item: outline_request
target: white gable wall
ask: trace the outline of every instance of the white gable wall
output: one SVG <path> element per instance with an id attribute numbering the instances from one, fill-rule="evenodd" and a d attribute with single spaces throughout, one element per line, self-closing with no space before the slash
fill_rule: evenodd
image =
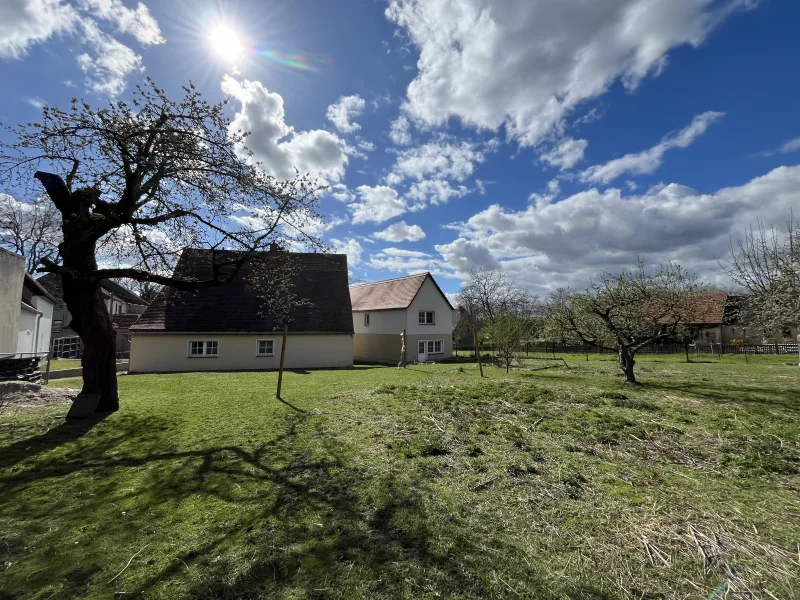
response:
<path id="1" fill-rule="evenodd" d="M 406 310 L 401 309 L 397 310 L 365 311 L 353 311 L 354 332 L 357 334 L 387 334 L 400 335 L 407 326 Z M 370 325 L 365 327 L 364 314 L 370 314 Z"/>
<path id="2" fill-rule="evenodd" d="M 435 335 L 439 337 L 452 334 L 454 313 L 432 279 L 428 276 L 408 309 L 407 313 L 407 328 L 409 335 Z M 419 325 L 419 311 L 435 311 L 435 325 Z"/>

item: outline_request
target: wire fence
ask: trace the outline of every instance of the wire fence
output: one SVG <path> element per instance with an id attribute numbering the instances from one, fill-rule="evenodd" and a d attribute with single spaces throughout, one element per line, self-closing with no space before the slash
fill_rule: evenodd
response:
<path id="1" fill-rule="evenodd" d="M 0 355 L 0 381 L 21 381 L 45 384 L 49 382 L 50 364 L 50 353 L 15 353 L 13 354 L 4 354 Z"/>
<path id="2" fill-rule="evenodd" d="M 670 354 L 718 354 L 769 355 L 797 355 L 800 349 L 797 343 L 746 344 L 697 343 L 686 346 L 677 344 L 661 344 L 648 346 L 640 350 L 639 354 L 649 355 Z M 520 352 L 528 354 L 534 353 L 557 354 L 617 354 L 616 348 L 605 348 L 601 346 L 544 342 L 532 342 L 524 344 L 520 347 Z M 453 349 L 457 352 L 474 352 L 474 346 L 470 344 L 456 344 Z M 481 352 L 494 353 L 497 349 L 495 345 L 488 343 L 480 346 Z"/>
<path id="3" fill-rule="evenodd" d="M 80 359 L 83 355 L 83 344 L 80 337 L 75 336 L 73 337 L 64 337 L 51 340 L 51 355 L 53 359 Z M 124 337 L 118 335 L 116 345 L 116 356 L 117 360 L 130 359 L 131 339 Z"/>

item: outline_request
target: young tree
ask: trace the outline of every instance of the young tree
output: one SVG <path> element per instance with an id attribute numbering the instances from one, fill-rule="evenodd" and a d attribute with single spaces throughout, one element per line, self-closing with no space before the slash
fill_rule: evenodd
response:
<path id="1" fill-rule="evenodd" d="M 750 228 L 736 243 L 731 238 L 729 258 L 720 264 L 731 279 L 752 294 L 748 304 L 754 324 L 764 333 L 786 330 L 800 326 L 800 224 L 790 219 L 786 225 L 786 232 L 782 235 L 774 228 L 768 229 L 759 221 L 756 229 Z"/>
<path id="2" fill-rule="evenodd" d="M 620 367 L 629 383 L 636 383 L 634 369 L 636 353 L 643 348 L 674 333 L 679 324 L 692 321 L 690 304 L 685 300 L 696 291 L 696 278 L 675 264 L 662 265 L 654 274 L 648 274 L 641 259 L 634 269 L 626 269 L 618 273 L 603 272 L 596 283 L 591 284 L 586 292 L 578 294 L 561 289 L 550 298 L 550 327 L 566 337 L 576 337 L 588 345 L 617 347 Z"/>
<path id="3" fill-rule="evenodd" d="M 43 264 L 43 260 L 52 260 L 57 256 L 58 246 L 61 240 L 61 220 L 57 209 L 47 198 L 39 197 L 30 202 L 21 202 L 7 194 L 0 194 L 0 246 L 25 257 L 27 271 L 32 273 Z"/>
<path id="4" fill-rule="evenodd" d="M 533 328 L 531 320 L 511 313 L 507 313 L 493 318 L 486 323 L 483 332 L 491 341 L 502 360 L 508 374 L 512 364 L 525 341 L 529 339 Z"/>
<path id="5" fill-rule="evenodd" d="M 62 277 L 64 297 L 73 319 L 71 325 L 83 340 L 83 392 L 101 395 L 98 412 L 118 409 L 114 333 L 100 290 L 100 280 L 119 278 L 191 290 L 221 284 L 236 278 L 242 266 L 271 244 L 299 238 L 321 245 L 302 232 L 305 224 L 320 217 L 315 210 L 317 186 L 303 175 L 283 183 L 264 173 L 244 144 L 248 133 L 233 130 L 223 111 L 225 103 L 209 104 L 190 83 L 175 101 L 148 79 L 147 85 L 138 87 L 130 104 L 119 100 L 97 109 L 75 99 L 68 110 L 45 106 L 41 121 L 9 129 L 13 142 L 0 144 L 0 184 L 23 186 L 37 179 L 62 219 L 58 260 L 44 259 L 41 271 L 58 273 Z M 183 280 L 171 276 L 173 264 L 184 247 L 238 250 L 213 264 L 211 277 L 204 280 Z M 130 266 L 99 267 L 98 258 L 108 261 L 107 257 Z M 236 212 L 258 217 L 258 226 L 251 219 L 230 219 Z M 274 267 L 269 272 L 280 278 L 286 269 Z"/>

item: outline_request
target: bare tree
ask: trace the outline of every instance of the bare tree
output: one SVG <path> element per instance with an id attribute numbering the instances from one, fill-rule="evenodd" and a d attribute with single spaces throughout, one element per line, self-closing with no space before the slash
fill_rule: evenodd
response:
<path id="1" fill-rule="evenodd" d="M 616 273 L 605 272 L 583 294 L 561 289 L 550 297 L 550 329 L 558 335 L 577 338 L 583 343 L 595 346 L 617 347 L 620 367 L 629 383 L 636 383 L 634 369 L 636 353 L 650 344 L 674 334 L 680 323 L 692 322 L 691 304 L 685 300 L 696 291 L 696 278 L 676 264 L 663 265 L 654 274 L 648 274 L 643 261 L 639 260 L 635 268 Z"/>
<path id="2" fill-rule="evenodd" d="M 84 342 L 83 392 L 101 395 L 98 412 L 118 409 L 114 333 L 100 290 L 100 280 L 118 278 L 190 290 L 223 284 L 237 277 L 242 268 L 271 244 L 301 240 L 321 248 L 320 241 L 304 234 L 304 226 L 320 217 L 316 211 L 318 186 L 303 175 L 281 183 L 265 173 L 245 145 L 247 133 L 234 130 L 224 112 L 225 103 L 209 104 L 191 84 L 183 89 L 183 96 L 175 101 L 148 79 L 147 85 L 138 87 L 130 104 L 119 100 L 97 109 L 76 99 L 68 110 L 45 106 L 40 121 L 8 129 L 13 142 L 0 144 L 0 185 L 30 186 L 33 179 L 39 181 L 62 220 L 58 260 L 44 259 L 42 270 L 61 274 L 65 300 L 73 319 L 71 325 Z M 188 280 L 172 277 L 174 262 L 184 247 L 235 250 L 214 260 L 208 279 Z M 285 283 L 286 266 L 270 263 L 258 283 Z M 286 310 L 279 284 L 274 293 L 264 295 L 277 301 L 269 310 Z M 98 258 L 127 266 L 99 267 Z M 238 213 L 252 218 L 230 219 Z"/>
<path id="3" fill-rule="evenodd" d="M 748 304 L 754 324 L 764 333 L 787 330 L 800 325 L 800 224 L 790 219 L 783 234 L 773 227 L 768 229 L 759 221 L 756 228 L 750 227 L 741 238 L 735 241 L 731 239 L 729 257 L 720 264 L 731 279 L 752 294 Z"/>
<path id="4" fill-rule="evenodd" d="M 514 361 L 524 342 L 529 339 L 533 329 L 533 325 L 530 319 L 511 313 L 507 313 L 495 317 L 487 322 L 484 328 L 484 333 L 491 341 L 497 353 L 501 358 L 508 374 L 511 365 Z"/>
<path id="5" fill-rule="evenodd" d="M 38 197 L 30 202 L 21 202 L 7 194 L 0 194 L 0 246 L 25 257 L 27 271 L 32 273 L 47 260 L 54 260 L 57 255 L 59 244 L 61 240 L 61 220 L 59 212 L 46 197 Z"/>
<path id="6" fill-rule="evenodd" d="M 506 274 L 498 267 L 491 267 L 487 266 L 471 271 L 463 283 L 457 298 L 457 304 L 465 311 L 466 323 L 471 330 L 480 331 L 486 323 L 501 315 L 511 313 L 521 315 L 530 309 L 533 300 L 527 292 L 516 284 L 513 279 Z"/>

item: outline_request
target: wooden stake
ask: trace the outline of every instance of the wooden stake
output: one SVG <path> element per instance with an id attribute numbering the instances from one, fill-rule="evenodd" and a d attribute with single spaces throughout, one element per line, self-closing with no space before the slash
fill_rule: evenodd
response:
<path id="1" fill-rule="evenodd" d="M 288 329 L 288 324 L 284 326 L 281 353 L 276 397 L 281 400 L 282 379 L 283 375 L 285 354 L 286 348 Z"/>
<path id="2" fill-rule="evenodd" d="M 482 362 L 479 345 L 478 338 L 476 329 L 474 332 L 474 340 L 476 356 L 478 360 L 479 367 L 480 373 L 480 377 L 483 378 L 483 373 Z"/>
<path id="3" fill-rule="evenodd" d="M 406 368 L 407 364 L 407 348 L 408 346 L 407 331 L 408 330 L 404 329 L 403 334 L 403 357 L 402 355 L 403 368 Z"/>

